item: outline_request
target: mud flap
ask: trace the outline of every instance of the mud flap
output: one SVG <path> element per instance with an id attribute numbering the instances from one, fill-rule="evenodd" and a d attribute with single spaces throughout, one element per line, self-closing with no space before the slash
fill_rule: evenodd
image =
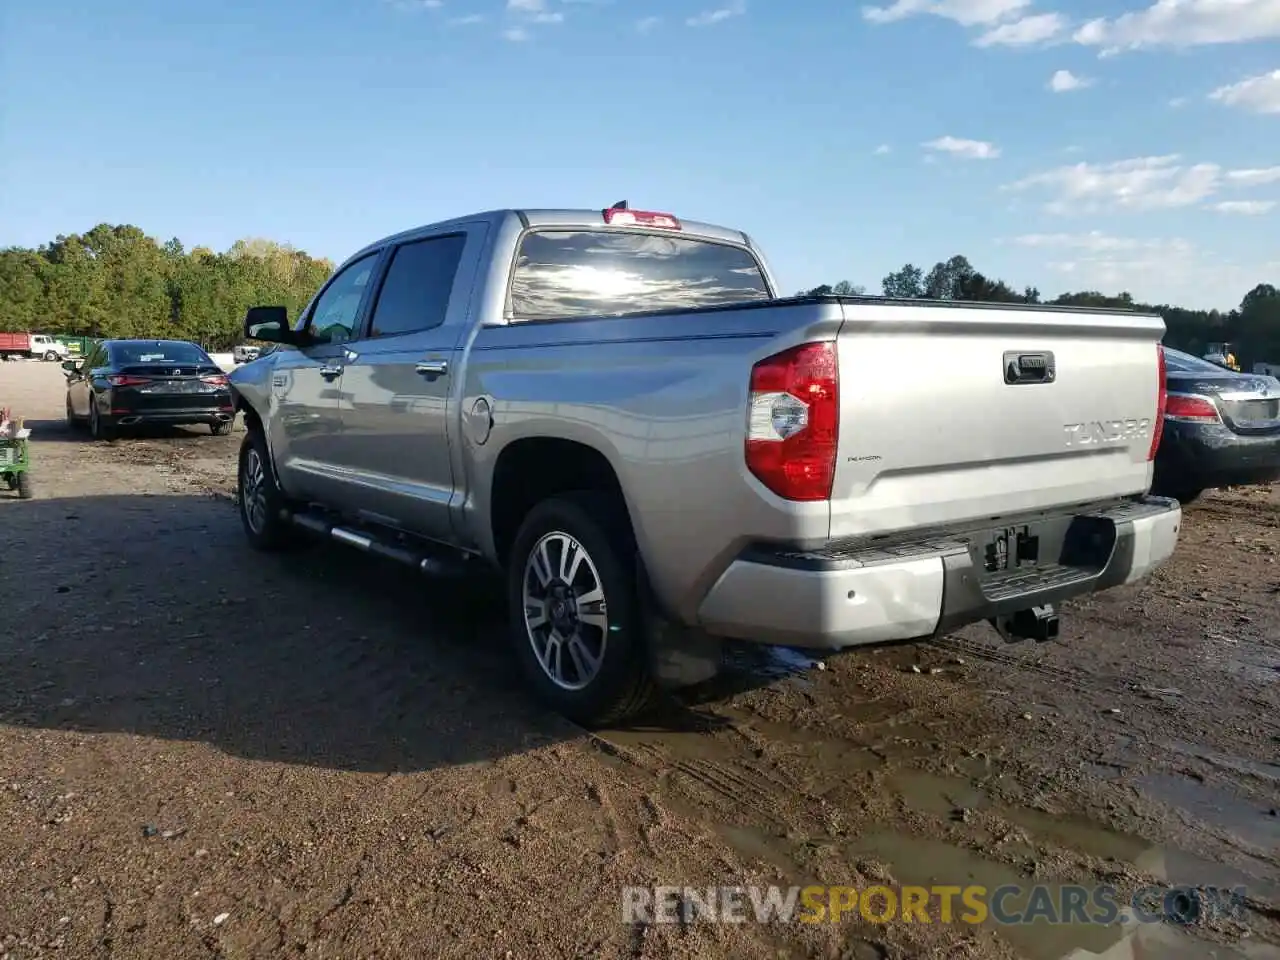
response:
<path id="1" fill-rule="evenodd" d="M 648 579 L 642 558 L 637 553 L 635 565 L 637 588 L 651 672 L 656 685 L 667 690 L 691 686 L 713 679 L 720 672 L 724 641 L 697 628 L 689 628 L 675 623 L 663 616 Z"/>

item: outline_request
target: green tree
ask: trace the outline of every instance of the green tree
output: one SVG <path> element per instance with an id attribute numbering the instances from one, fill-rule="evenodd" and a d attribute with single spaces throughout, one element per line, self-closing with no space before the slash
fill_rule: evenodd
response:
<path id="1" fill-rule="evenodd" d="M 902 299 L 911 299 L 922 298 L 925 294 L 923 271 L 909 262 L 899 270 L 888 274 L 882 281 L 883 294 L 887 297 Z"/>
<path id="2" fill-rule="evenodd" d="M 296 314 L 333 270 L 332 262 L 312 257 L 287 245 L 255 237 L 240 241 L 222 255 L 200 245 L 188 251 L 177 237 L 161 243 L 135 226 L 101 224 L 83 234 L 61 235 L 37 249 L 11 248 L 0 250 L 0 330 L 48 332 L 72 335 L 177 337 L 194 340 L 211 349 L 223 349 L 239 341 L 245 309 L 259 303 L 283 304 Z"/>

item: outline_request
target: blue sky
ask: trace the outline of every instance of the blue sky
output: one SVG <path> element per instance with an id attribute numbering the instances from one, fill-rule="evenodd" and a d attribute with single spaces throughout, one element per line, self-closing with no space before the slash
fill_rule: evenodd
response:
<path id="1" fill-rule="evenodd" d="M 747 229 L 765 248 L 785 291 L 846 278 L 877 292 L 882 275 L 908 261 L 924 266 L 962 252 L 983 272 L 1046 292 L 1096 287 L 1194 306 L 1231 307 L 1257 282 L 1280 282 L 1280 2 L 1258 0 L 1087 0 L 1057 7 L 1049 0 L 885 0 L 878 6 L 807 0 L 274 0 L 64 0 L 57 4 L 4 4 L 0 28 L 0 244 L 32 245 L 104 222 L 133 222 L 155 236 L 224 249 L 241 236 L 266 236 L 337 260 L 385 233 L 463 213 L 505 206 L 601 207 L 616 200 Z"/>

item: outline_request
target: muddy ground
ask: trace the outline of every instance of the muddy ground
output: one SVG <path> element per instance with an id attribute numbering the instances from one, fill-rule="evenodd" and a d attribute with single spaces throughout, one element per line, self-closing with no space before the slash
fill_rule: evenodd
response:
<path id="1" fill-rule="evenodd" d="M 735 694 L 681 697 L 641 727 L 589 735 L 528 702 L 506 650 L 500 606 L 483 588 L 459 593 L 334 546 L 276 559 L 248 551 L 233 507 L 234 463 L 242 432 L 220 439 L 197 427 L 98 444 L 64 427 L 61 371 L 51 364 L 0 363 L 0 400 L 34 420 L 37 500 L 0 503 L 0 957 L 180 957 L 739 958 L 1280 957 L 1280 489 L 1212 493 L 1188 511 L 1177 557 L 1148 582 L 1070 605 L 1060 643 L 1006 646 L 978 627 L 936 643 L 838 656 L 819 666 L 797 658 L 737 667 Z M 824 883 L 866 886 L 873 883 L 984 883 L 1245 885 L 1245 911 L 1180 929 L 1167 925 L 1025 927 L 912 923 L 623 925 L 620 888 L 625 884 Z"/>

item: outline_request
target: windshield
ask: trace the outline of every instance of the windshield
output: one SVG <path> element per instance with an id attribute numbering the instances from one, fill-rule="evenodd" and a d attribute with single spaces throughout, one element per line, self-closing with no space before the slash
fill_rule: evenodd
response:
<path id="1" fill-rule="evenodd" d="M 530 233 L 523 238 L 516 258 L 511 291 L 511 309 L 514 319 L 554 319 L 625 314 L 658 310 L 724 305 L 770 299 L 770 293 L 759 263 L 750 251 L 741 247 L 675 235 L 601 230 L 549 230 Z"/>
<path id="2" fill-rule="evenodd" d="M 206 353 L 195 344 L 182 342 L 154 341 L 156 342 L 134 342 L 113 344 L 110 348 L 110 356 L 113 363 L 123 366 L 137 364 L 208 364 L 213 363 Z"/>

